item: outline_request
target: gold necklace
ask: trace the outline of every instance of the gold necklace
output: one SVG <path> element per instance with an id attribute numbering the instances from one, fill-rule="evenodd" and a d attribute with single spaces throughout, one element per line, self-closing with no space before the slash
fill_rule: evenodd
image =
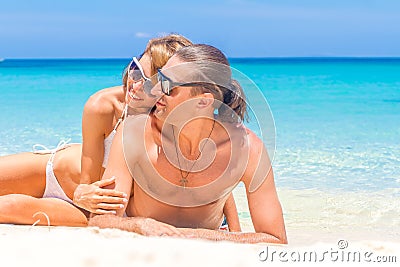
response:
<path id="1" fill-rule="evenodd" d="M 178 152 L 175 136 L 174 128 L 171 124 L 172 128 L 173 135 L 174 141 L 175 149 L 177 157 L 180 173 L 181 175 L 180 184 L 185 188 L 188 182 L 187 178 L 193 168 L 197 162 L 206 144 L 210 138 L 211 135 L 214 129 L 215 124 L 215 120 L 214 118 L 212 128 L 208 136 L 206 141 L 203 145 L 199 152 L 199 153 L 191 167 L 187 172 L 186 175 L 183 175 L 183 172 L 180 163 Z"/>

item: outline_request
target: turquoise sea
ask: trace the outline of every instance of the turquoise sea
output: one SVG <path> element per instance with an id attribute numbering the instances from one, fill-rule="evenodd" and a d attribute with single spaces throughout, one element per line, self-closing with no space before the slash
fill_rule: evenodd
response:
<path id="1" fill-rule="evenodd" d="M 261 90 L 269 104 L 275 121 L 276 131 L 276 150 L 273 162 L 278 186 L 299 189 L 337 189 L 351 191 L 371 191 L 400 188 L 400 59 L 394 58 L 261 58 L 259 59 L 231 59 L 232 66 L 249 77 Z M 0 63 L 0 156 L 30 150 L 33 144 L 38 143 L 53 147 L 61 138 L 71 138 L 75 142 L 81 142 L 81 115 L 84 103 L 91 94 L 102 88 L 120 84 L 122 70 L 130 59 L 54 59 L 52 60 L 6 60 Z M 244 88 L 247 94 L 252 94 Z M 254 125 L 250 122 L 250 129 Z"/>
<path id="2" fill-rule="evenodd" d="M 246 95 L 252 96 L 259 89 L 268 103 L 272 112 L 276 131 L 273 160 L 275 178 L 287 225 L 291 229 L 298 227 L 324 228 L 348 226 L 390 229 L 400 224 L 400 58 L 263 58 L 257 59 L 231 59 L 231 65 L 255 83 L 250 89 L 244 82 Z M 130 59 L 88 59 L 10 60 L 0 61 L 0 155 L 29 151 L 36 142 L 53 148 L 61 139 L 71 138 L 73 142 L 81 142 L 81 115 L 84 103 L 92 93 L 103 88 L 120 84 L 122 71 Z M 256 95 L 252 105 L 257 106 L 257 112 L 268 114 L 269 110 L 260 97 Z M 243 194 L 237 193 L 235 199 L 239 200 L 239 210 L 246 205 L 246 200 L 241 201 Z M 248 210 L 239 213 L 242 223 L 249 219 Z M 254 121 L 250 121 L 247 126 L 259 133 Z M 271 134 L 271 129 L 261 130 Z"/>

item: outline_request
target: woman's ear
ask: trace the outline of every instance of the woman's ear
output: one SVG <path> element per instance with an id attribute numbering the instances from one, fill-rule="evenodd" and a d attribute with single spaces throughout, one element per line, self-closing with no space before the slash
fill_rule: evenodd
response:
<path id="1" fill-rule="evenodd" d="M 198 98 L 197 107 L 201 109 L 206 108 L 213 105 L 214 101 L 214 96 L 210 93 L 203 93 L 199 95 L 198 94 Z"/>

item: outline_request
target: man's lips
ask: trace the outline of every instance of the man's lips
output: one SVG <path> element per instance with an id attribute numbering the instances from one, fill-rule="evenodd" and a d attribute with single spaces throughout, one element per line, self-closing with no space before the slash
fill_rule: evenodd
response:
<path id="1" fill-rule="evenodd" d="M 160 101 L 157 101 L 156 104 L 156 106 L 165 107 L 166 105 Z"/>

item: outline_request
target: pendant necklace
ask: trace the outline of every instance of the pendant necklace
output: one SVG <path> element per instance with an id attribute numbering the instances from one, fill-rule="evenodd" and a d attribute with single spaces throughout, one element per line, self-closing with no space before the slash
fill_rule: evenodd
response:
<path id="1" fill-rule="evenodd" d="M 214 129 L 215 124 L 215 120 L 214 118 L 212 128 L 208 136 L 206 142 L 205 140 L 204 144 L 200 150 L 198 155 L 194 161 L 191 167 L 184 176 L 183 171 L 181 167 L 179 158 L 178 151 L 177 143 L 175 137 L 174 127 L 172 125 L 172 129 L 175 147 L 178 163 L 181 176 L 180 183 L 185 189 L 188 182 L 187 178 L 193 168 L 197 162 L 205 146 L 210 138 L 211 135 Z"/>

